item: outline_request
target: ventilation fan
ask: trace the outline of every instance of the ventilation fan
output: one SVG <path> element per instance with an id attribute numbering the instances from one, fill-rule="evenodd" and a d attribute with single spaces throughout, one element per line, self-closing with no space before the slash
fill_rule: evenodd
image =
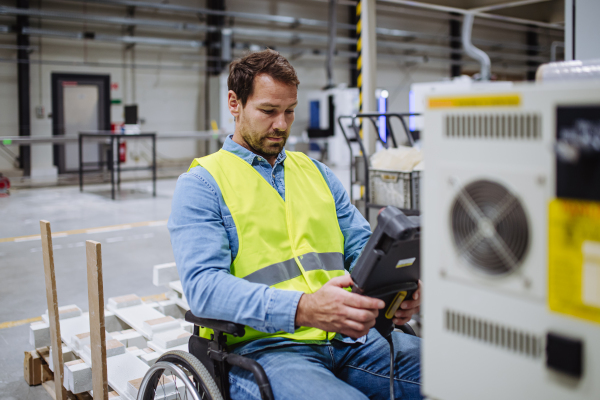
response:
<path id="1" fill-rule="evenodd" d="M 469 184 L 460 190 L 453 203 L 451 211 L 451 223 L 454 242 L 460 256 L 477 269 L 487 274 L 496 276 L 508 274 L 516 270 L 522 262 L 527 250 L 529 241 L 529 228 L 525 212 L 518 198 L 503 186 L 498 183 L 486 180 L 479 180 Z"/>

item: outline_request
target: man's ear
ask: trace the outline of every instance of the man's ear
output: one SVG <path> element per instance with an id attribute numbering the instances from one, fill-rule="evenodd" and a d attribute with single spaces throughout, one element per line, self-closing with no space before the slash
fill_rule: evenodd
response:
<path id="1" fill-rule="evenodd" d="M 236 121 L 241 111 L 242 106 L 235 92 L 229 89 L 228 94 L 228 105 L 230 112 Z"/>

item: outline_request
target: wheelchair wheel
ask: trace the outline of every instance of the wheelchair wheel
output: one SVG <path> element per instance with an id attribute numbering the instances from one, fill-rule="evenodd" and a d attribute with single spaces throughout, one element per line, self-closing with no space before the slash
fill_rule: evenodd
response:
<path id="1" fill-rule="evenodd" d="M 157 361 L 155 365 L 148 371 L 140 387 L 137 399 L 142 400 L 192 399 L 211 400 L 224 400 L 215 382 L 208 371 L 200 361 L 193 355 L 184 351 L 175 350 L 164 353 Z"/>

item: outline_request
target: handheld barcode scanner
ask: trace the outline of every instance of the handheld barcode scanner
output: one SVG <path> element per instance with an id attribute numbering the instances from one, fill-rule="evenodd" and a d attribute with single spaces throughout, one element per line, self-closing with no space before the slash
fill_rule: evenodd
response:
<path id="1" fill-rule="evenodd" d="M 381 299 L 385 302 L 385 308 L 380 311 L 374 328 L 387 340 L 390 346 L 390 399 L 394 399 L 394 347 L 391 333 L 394 329 L 393 318 L 395 313 L 405 299 L 410 299 L 418 287 L 418 282 L 420 275 L 420 217 L 406 215 L 395 207 L 388 206 L 378 216 L 378 225 L 366 245 L 352 271 L 351 275 L 354 285 L 351 292 Z"/>
<path id="2" fill-rule="evenodd" d="M 378 224 L 360 256 L 351 274 L 354 285 L 352 292 L 384 300 L 386 307 L 380 311 L 375 327 L 383 337 L 388 337 L 394 328 L 392 320 L 395 313 L 405 299 L 411 299 L 413 293 L 417 290 L 420 273 L 420 217 L 406 215 L 395 207 L 388 206 L 378 215 Z"/>

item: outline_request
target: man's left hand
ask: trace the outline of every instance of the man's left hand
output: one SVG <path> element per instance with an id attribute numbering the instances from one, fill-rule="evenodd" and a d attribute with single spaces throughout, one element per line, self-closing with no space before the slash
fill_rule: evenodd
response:
<path id="1" fill-rule="evenodd" d="M 422 283 L 419 279 L 418 285 L 418 289 L 413 293 L 412 300 L 408 299 L 403 301 L 400 307 L 396 312 L 394 316 L 393 323 L 396 325 L 401 325 L 405 324 L 411 320 L 412 316 L 420 310 L 421 298 L 421 291 Z"/>

